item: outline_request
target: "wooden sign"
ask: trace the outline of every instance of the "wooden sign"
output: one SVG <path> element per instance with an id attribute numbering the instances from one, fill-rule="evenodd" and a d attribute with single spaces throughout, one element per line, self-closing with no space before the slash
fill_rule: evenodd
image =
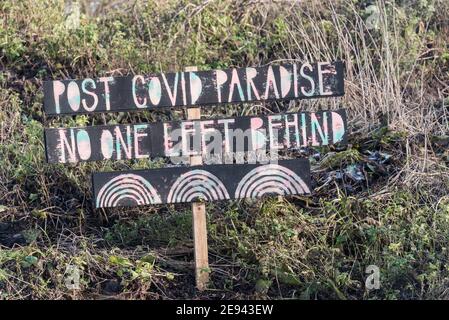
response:
<path id="1" fill-rule="evenodd" d="M 340 143 L 346 143 L 346 114 L 345 109 L 333 111 L 306 112 L 279 114 L 264 116 L 252 116 L 222 119 L 181 121 L 161 123 L 143 123 L 139 124 L 94 126 L 81 128 L 59 128 L 45 129 L 45 138 L 47 161 L 51 163 L 72 163 L 84 161 L 136 159 L 159 157 L 184 156 L 200 155 L 214 164 L 234 162 L 241 163 L 244 156 L 255 163 L 256 157 L 263 152 L 291 149 L 296 149 L 308 146 L 319 146 Z"/>
<path id="2" fill-rule="evenodd" d="M 295 195 L 310 194 L 310 168 L 308 159 L 295 159 L 293 160 L 282 160 L 276 163 L 252 165 L 218 165 L 183 167 L 177 167 L 158 169 L 93 173 L 93 179 L 94 201 L 97 208 L 125 206 L 134 206 L 167 203 L 185 203 L 200 200 L 211 201 L 250 198 L 258 198 L 268 195 Z"/>
<path id="3" fill-rule="evenodd" d="M 51 163 L 75 163 L 83 161 L 139 159 L 158 157 L 189 157 L 191 165 L 148 170 L 139 170 L 93 173 L 92 180 L 95 207 L 99 208 L 192 202 L 196 274 L 197 288 L 205 290 L 208 280 L 208 262 L 205 204 L 197 201 L 213 201 L 248 198 L 260 198 L 267 195 L 303 195 L 311 193 L 310 165 L 308 159 L 281 160 L 274 162 L 273 152 L 310 146 L 314 147 L 347 142 L 347 123 L 345 110 L 292 113 L 205 120 L 201 120 L 199 107 L 188 109 L 188 120 L 160 123 L 146 123 L 123 125 L 108 125 L 79 128 L 63 128 L 45 129 L 46 160 Z M 121 77 L 104 77 L 96 79 L 45 81 L 44 86 L 44 112 L 49 115 L 69 115 L 147 110 L 169 107 L 186 107 L 274 100 L 284 100 L 342 96 L 344 92 L 344 62 L 339 61 L 312 63 L 275 65 L 253 68 L 236 68 L 224 70 L 197 71 L 194 67 L 183 72 Z M 201 165 L 203 159 L 207 160 L 216 155 L 212 165 Z M 259 158 L 260 154 L 268 156 L 262 162 Z"/>
<path id="4" fill-rule="evenodd" d="M 144 76 L 140 75 L 121 77 L 104 77 L 96 79 L 89 78 L 81 80 L 64 80 L 48 81 L 44 83 L 44 111 L 50 115 L 62 115 L 85 114 L 97 112 L 115 112 L 145 110 L 150 110 L 165 107 L 174 107 L 200 105 L 202 106 L 226 103 L 237 103 L 269 100 L 298 99 L 340 96 L 344 95 L 344 62 L 338 61 L 331 63 L 327 62 L 296 64 L 273 65 L 253 68 L 238 68 L 223 70 L 197 71 L 170 73 L 164 73 Z"/>

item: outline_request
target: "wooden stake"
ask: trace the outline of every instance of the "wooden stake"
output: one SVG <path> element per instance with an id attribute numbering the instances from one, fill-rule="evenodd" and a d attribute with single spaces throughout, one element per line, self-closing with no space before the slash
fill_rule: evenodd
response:
<path id="1" fill-rule="evenodd" d="M 194 242 L 195 272 L 197 289 L 201 291 L 205 290 L 209 281 L 209 271 L 208 255 L 206 214 L 205 203 L 192 203 L 193 230 Z M 201 109 L 197 107 L 193 108 L 187 108 L 187 118 L 190 120 L 196 120 L 201 118 Z M 202 165 L 202 155 L 190 156 L 190 165 Z M 184 71 L 197 71 L 197 67 L 187 67 Z"/>

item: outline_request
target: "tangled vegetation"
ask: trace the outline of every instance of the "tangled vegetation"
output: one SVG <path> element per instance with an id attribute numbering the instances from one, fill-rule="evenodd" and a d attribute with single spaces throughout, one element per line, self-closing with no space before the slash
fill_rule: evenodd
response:
<path id="1" fill-rule="evenodd" d="M 449 3 L 445 0 L 416 0 L 192 1 L 79 1 L 47 0 L 0 1 L 0 299 L 70 299 L 93 298 L 167 299 L 182 298 L 412 299 L 449 298 L 449 45 Z M 310 197 L 268 198 L 256 201 L 247 200 L 207 204 L 209 252 L 211 271 L 210 291 L 197 292 L 194 287 L 191 208 L 187 205 L 162 205 L 125 209 L 95 210 L 91 203 L 90 173 L 96 170 L 156 167 L 164 165 L 164 159 L 56 165 L 45 164 L 43 127 L 142 122 L 184 118 L 184 110 L 169 110 L 87 116 L 48 118 L 43 114 L 43 80 L 182 70 L 189 65 L 201 69 L 253 66 L 290 61 L 338 60 L 346 61 L 346 96 L 339 98 L 316 100 L 233 105 L 204 109 L 204 118 L 291 111 L 347 108 L 350 134 L 348 147 L 308 149 L 312 168 L 314 194 Z M 368 265 L 379 266 L 381 288 L 369 290 L 365 285 Z M 81 270 L 79 290 L 67 287 L 68 265 Z"/>

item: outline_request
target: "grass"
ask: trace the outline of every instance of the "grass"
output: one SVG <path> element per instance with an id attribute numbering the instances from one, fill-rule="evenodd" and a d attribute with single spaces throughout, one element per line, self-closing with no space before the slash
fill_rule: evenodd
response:
<path id="1" fill-rule="evenodd" d="M 0 10 L 0 299 L 71 299 L 94 298 L 164 299 L 187 298 L 412 299 L 448 298 L 449 162 L 449 50 L 447 46 L 449 5 L 446 0 L 374 1 L 357 0 L 282 2 L 258 1 L 134 1 L 127 3 L 98 1 L 96 8 L 81 0 L 78 11 L 67 12 L 63 0 L 23 1 L 2 1 Z M 54 126 L 78 126 L 185 118 L 183 110 L 46 118 L 42 108 L 42 80 L 91 77 L 180 70 L 195 65 L 201 70 L 237 66 L 253 66 L 291 61 L 346 60 L 346 94 L 343 98 L 221 106 L 203 110 L 204 118 L 290 111 L 347 108 L 350 134 L 348 146 L 310 150 L 314 191 L 314 196 L 213 203 L 207 205 L 211 290 L 197 292 L 194 288 L 192 223 L 189 205 L 154 206 L 126 209 L 94 210 L 91 203 L 90 172 L 164 166 L 163 160 L 86 163 L 77 165 L 49 165 L 45 163 L 42 128 Z M 377 265 L 380 271 L 380 289 L 368 290 L 365 285 L 368 265 Z M 73 291 L 66 283 L 71 273 L 69 266 L 79 268 L 80 288 Z"/>

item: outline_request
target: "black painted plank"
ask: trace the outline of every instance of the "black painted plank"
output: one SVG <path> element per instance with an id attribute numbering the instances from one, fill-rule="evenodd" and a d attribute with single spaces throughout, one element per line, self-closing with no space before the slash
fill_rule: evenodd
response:
<path id="1" fill-rule="evenodd" d="M 95 79 L 88 78 L 81 80 L 57 80 L 44 82 L 44 111 L 49 115 L 87 114 L 97 112 L 113 112 L 149 110 L 165 107 L 174 107 L 198 105 L 202 106 L 226 103 L 236 103 L 269 100 L 282 100 L 340 96 L 344 95 L 344 62 L 330 62 L 276 65 L 252 68 L 240 68 L 221 70 L 169 73 L 164 73 L 144 76 L 140 75 L 123 77 L 106 77 Z"/>
<path id="2" fill-rule="evenodd" d="M 147 123 L 124 125 L 115 125 L 95 126 L 80 128 L 57 128 L 45 129 L 45 138 L 47 161 L 51 163 L 61 163 L 104 160 L 106 159 L 117 160 L 162 157 L 201 155 L 207 160 L 212 158 L 211 154 L 218 156 L 233 156 L 237 153 L 260 152 L 300 148 L 306 146 L 318 146 L 339 143 L 346 144 L 346 113 L 344 109 L 332 111 L 306 112 L 240 117 L 234 118 L 171 122 L 161 123 Z"/>
<path id="3" fill-rule="evenodd" d="M 93 186 L 95 207 L 99 208 L 125 206 L 135 206 L 149 204 L 172 203 L 185 203 L 200 200 L 211 201 L 248 198 L 260 198 L 267 195 L 295 195 L 310 194 L 310 168 L 309 161 L 305 159 L 296 159 L 292 160 L 282 160 L 276 163 L 252 165 L 248 164 L 240 165 L 221 165 L 182 167 L 175 167 L 159 169 L 93 173 Z"/>

